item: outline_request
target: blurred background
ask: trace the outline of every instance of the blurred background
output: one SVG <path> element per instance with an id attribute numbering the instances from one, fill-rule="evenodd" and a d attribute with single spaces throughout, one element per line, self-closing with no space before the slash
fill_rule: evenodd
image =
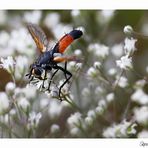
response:
<path id="1" fill-rule="evenodd" d="M 47 138 L 55 138 L 53 137 L 68 138 L 74 137 L 83 138 L 103 138 L 118 137 L 122 138 L 127 137 L 141 137 L 143 131 L 148 138 L 148 101 L 144 104 L 140 104 L 139 102 L 131 101 L 132 96 L 135 92 L 135 86 L 137 85 L 136 81 L 147 79 L 148 67 L 147 63 L 148 51 L 148 37 L 141 36 L 133 37 L 137 39 L 136 46 L 137 51 L 133 54 L 132 59 L 134 70 L 124 72 L 122 82 L 113 91 L 110 85 L 115 82 L 121 71 L 116 65 L 116 61 L 125 54 L 124 47 L 124 41 L 126 37 L 123 30 L 126 25 L 132 26 L 133 30 L 142 34 L 148 36 L 148 11 L 140 10 L 57 10 L 59 11 L 47 10 L 42 11 L 40 10 L 29 11 L 23 10 L 0 11 L 0 58 L 6 58 L 11 55 L 16 62 L 16 68 L 13 75 L 4 69 L 0 69 L 0 91 L 5 93 L 10 103 L 12 95 L 17 102 L 19 110 L 14 106 L 7 112 L 1 112 L 1 121 L 0 128 L 1 137 L 11 137 L 28 138 L 32 137 Z M 42 92 L 33 88 L 29 90 L 26 86 L 29 81 L 25 76 L 29 69 L 29 67 L 39 55 L 39 53 L 36 49 L 36 46 L 27 29 L 26 24 L 29 23 L 33 23 L 39 25 L 44 31 L 50 42 L 51 49 L 59 39 L 74 28 L 77 28 L 83 31 L 83 36 L 68 47 L 65 53 L 67 55 L 72 55 L 74 54 L 81 59 L 83 59 L 81 68 L 77 67 L 77 63 L 70 62 L 68 66 L 68 70 L 72 72 L 73 76 L 70 88 L 70 98 L 75 103 L 71 106 L 67 101 L 60 102 L 58 99 L 54 99 Z M 38 113 L 39 111 L 42 115 L 39 123 L 33 117 L 33 121 L 38 123 L 35 127 L 28 126 L 30 115 L 28 114 L 34 111 Z M 144 123 L 137 119 L 136 108 L 140 110 L 144 105 L 145 113 Z M 147 81 L 139 85 L 143 91 L 143 94 L 138 96 L 139 100 L 143 96 L 148 100 L 147 94 L 148 90 Z M 92 68 L 95 62 L 101 63 L 101 72 L 93 74 Z M 11 98 L 7 89 L 11 82 L 15 84 Z M 55 79 L 61 79 L 60 73 Z M 21 117 L 19 119 L 17 113 L 18 111 Z M 15 113 L 11 116 L 11 112 Z M 124 129 L 123 133 L 122 124 Z M 1 100 L 2 95 L 0 95 Z"/>

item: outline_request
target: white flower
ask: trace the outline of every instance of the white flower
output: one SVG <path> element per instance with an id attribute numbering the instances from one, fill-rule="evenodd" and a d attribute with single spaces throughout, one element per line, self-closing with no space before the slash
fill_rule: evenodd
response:
<path id="1" fill-rule="evenodd" d="M 72 10 L 71 13 L 72 16 L 75 17 L 79 16 L 80 14 L 80 10 Z"/>
<path id="2" fill-rule="evenodd" d="M 112 10 L 103 10 L 100 12 L 99 10 L 99 20 L 98 20 L 101 25 L 102 23 L 102 25 L 106 23 L 111 20 L 111 19 L 114 15 L 114 12 L 116 11 Z"/>
<path id="3" fill-rule="evenodd" d="M 112 54 L 117 57 L 121 57 L 123 54 L 123 45 L 121 44 L 115 44 L 111 49 Z"/>
<path id="4" fill-rule="evenodd" d="M 133 29 L 130 25 L 126 25 L 128 26 L 125 26 L 123 31 L 124 31 L 125 34 L 130 35 L 133 33 Z"/>
<path id="5" fill-rule="evenodd" d="M 109 52 L 109 47 L 106 46 L 101 44 L 96 43 L 94 44 L 90 44 L 88 48 L 89 52 L 93 51 L 94 55 L 101 58 L 106 58 L 104 57 L 108 56 Z"/>
<path id="6" fill-rule="evenodd" d="M 5 88 L 5 89 L 8 95 L 9 94 L 13 94 L 15 89 L 16 88 L 15 83 L 12 82 L 8 82 Z"/>
<path id="7" fill-rule="evenodd" d="M 51 102 L 50 100 L 48 111 L 49 117 L 52 119 L 56 118 L 61 114 L 63 107 L 58 100 L 52 100 Z"/>
<path id="8" fill-rule="evenodd" d="M 113 94 L 115 93 L 109 93 L 106 97 L 107 102 L 112 102 L 110 101 L 114 100 L 115 95 Z"/>
<path id="9" fill-rule="evenodd" d="M 137 39 L 132 38 L 128 39 L 130 38 L 125 38 L 125 43 L 124 47 L 126 55 L 130 55 L 134 53 L 133 52 L 136 50 L 135 44 L 137 41 Z"/>
<path id="10" fill-rule="evenodd" d="M 137 89 L 143 88 L 147 82 L 143 79 L 141 80 L 136 81 L 134 88 Z"/>
<path id="11" fill-rule="evenodd" d="M 90 67 L 87 72 L 87 76 L 91 78 L 93 78 L 99 76 L 99 71 L 94 68 L 95 67 Z"/>
<path id="12" fill-rule="evenodd" d="M 1 92 L 0 95 L 0 115 L 2 113 L 9 108 L 9 100 L 7 95 L 3 92 Z"/>
<path id="13" fill-rule="evenodd" d="M 40 101 L 40 108 L 43 109 L 48 106 L 50 102 L 49 99 L 50 98 L 42 98 Z"/>
<path id="14" fill-rule="evenodd" d="M 24 97 L 22 97 L 18 99 L 18 106 L 25 111 L 27 111 L 30 106 L 30 104 L 28 100 Z"/>
<path id="15" fill-rule="evenodd" d="M 146 94 L 145 93 L 142 89 L 138 89 L 132 94 L 131 99 L 131 100 L 136 102 L 142 105 L 146 105 L 147 104 L 148 106 L 148 95 Z"/>
<path id="16" fill-rule="evenodd" d="M 6 59 L 2 58 L 1 59 L 2 64 L 0 64 L 0 66 L 8 71 L 8 72 L 12 74 L 14 71 L 14 67 L 15 63 L 12 57 L 13 56 L 8 56 Z"/>
<path id="17" fill-rule="evenodd" d="M 29 114 L 28 123 L 28 129 L 35 128 L 37 128 L 39 124 L 40 118 L 41 120 L 42 115 L 39 111 L 39 113 L 32 112 Z"/>
<path id="18" fill-rule="evenodd" d="M 55 124 L 51 124 L 53 125 L 50 127 L 50 131 L 53 135 L 54 134 L 60 131 L 60 129 L 59 125 Z"/>
<path id="19" fill-rule="evenodd" d="M 80 134 L 80 129 L 76 127 L 70 129 L 70 134 L 74 136 L 76 136 Z"/>
<path id="20" fill-rule="evenodd" d="M 90 110 L 87 112 L 87 116 L 92 118 L 93 120 L 96 116 L 96 114 L 95 110 Z"/>
<path id="21" fill-rule="evenodd" d="M 0 19 L 1 17 L 0 21 L 0 25 L 4 25 L 6 23 L 8 16 L 7 15 L 7 11 L 5 10 L 0 10 Z"/>
<path id="22" fill-rule="evenodd" d="M 134 117 L 136 121 L 140 124 L 147 124 L 148 122 L 148 106 L 143 106 L 139 108 L 135 108 L 134 111 Z"/>
<path id="23" fill-rule="evenodd" d="M 44 20 L 44 24 L 50 29 L 54 29 L 59 23 L 60 19 L 60 15 L 57 13 L 51 13 L 47 14 Z"/>
<path id="24" fill-rule="evenodd" d="M 126 78 L 122 76 L 121 76 L 118 82 L 118 86 L 122 87 L 120 88 L 126 88 L 124 87 L 128 86 L 128 82 L 127 78 Z M 118 81 L 118 78 L 117 79 Z"/>
<path id="25" fill-rule="evenodd" d="M 117 72 L 118 71 L 114 68 L 110 68 L 108 71 L 108 73 L 110 76 L 114 76 Z"/>
<path id="26" fill-rule="evenodd" d="M 42 16 L 42 12 L 37 10 L 29 12 L 25 12 L 24 16 L 24 20 L 28 23 L 40 24 L 39 23 L 39 22 Z"/>
<path id="27" fill-rule="evenodd" d="M 148 130 L 143 130 L 139 133 L 138 134 L 138 138 L 148 138 Z"/>
<path id="28" fill-rule="evenodd" d="M 130 122 L 128 122 L 124 120 L 123 122 L 122 120 L 122 122 L 118 124 L 114 124 L 110 127 L 106 128 L 103 132 L 103 136 L 107 138 L 113 138 L 118 137 L 122 138 L 127 137 L 131 134 L 136 134 L 136 130 L 134 129 L 136 125 L 134 122 L 134 124 Z"/>
<path id="29" fill-rule="evenodd" d="M 100 69 L 102 64 L 98 61 L 96 62 L 94 62 L 94 68 L 99 69 Z"/>
<path id="30" fill-rule="evenodd" d="M 74 52 L 75 55 L 80 57 L 82 55 L 82 51 L 80 49 L 76 49 Z"/>
<path id="31" fill-rule="evenodd" d="M 127 56 L 129 55 L 124 55 L 126 56 L 122 56 L 121 59 L 116 61 L 117 66 L 121 68 L 122 69 L 127 70 L 132 68 L 132 58 L 130 57 Z"/>
<path id="32" fill-rule="evenodd" d="M 10 37 L 8 33 L 4 31 L 0 32 L 0 46 L 5 47 L 8 42 Z"/>
<path id="33" fill-rule="evenodd" d="M 92 124 L 93 122 L 93 118 L 88 116 L 85 118 L 85 122 L 87 126 L 88 124 L 88 126 Z"/>
<path id="34" fill-rule="evenodd" d="M 78 112 L 77 112 L 73 114 L 67 119 L 67 122 L 70 128 L 73 128 L 77 125 L 75 124 L 79 124 L 81 120 L 81 116 L 83 116 Z"/>

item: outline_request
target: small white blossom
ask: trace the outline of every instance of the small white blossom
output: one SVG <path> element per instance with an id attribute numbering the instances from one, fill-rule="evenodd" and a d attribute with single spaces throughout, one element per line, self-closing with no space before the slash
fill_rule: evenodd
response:
<path id="1" fill-rule="evenodd" d="M 43 109 L 48 106 L 50 102 L 49 99 L 50 98 L 44 98 L 40 100 L 40 108 Z"/>
<path id="2" fill-rule="evenodd" d="M 136 81 L 135 85 L 134 86 L 135 89 L 139 89 L 144 87 L 147 82 L 143 79 L 141 80 Z"/>
<path id="3" fill-rule="evenodd" d="M 148 130 L 143 130 L 139 133 L 138 134 L 138 138 L 148 138 Z"/>
<path id="4" fill-rule="evenodd" d="M 76 49 L 74 52 L 75 55 L 80 57 L 82 55 L 82 51 L 80 49 Z"/>
<path id="5" fill-rule="evenodd" d="M 136 130 L 134 129 L 136 125 L 134 122 L 134 124 L 130 122 L 128 122 L 124 120 L 123 122 L 122 120 L 122 122 L 118 124 L 114 124 L 110 127 L 106 128 L 103 132 L 103 136 L 107 138 L 111 138 L 120 137 L 120 138 L 129 137 L 130 134 L 135 134 L 136 132 Z"/>
<path id="6" fill-rule="evenodd" d="M 134 53 L 133 52 L 136 50 L 135 44 L 137 41 L 137 39 L 132 38 L 128 39 L 130 38 L 125 38 L 125 43 L 124 47 L 126 55 L 130 55 Z"/>
<path id="7" fill-rule="evenodd" d="M 92 125 L 93 121 L 93 118 L 88 116 L 85 118 L 85 121 L 86 125 L 89 125 L 87 126 Z"/>
<path id="8" fill-rule="evenodd" d="M 72 10 L 71 13 L 72 16 L 75 17 L 79 16 L 80 14 L 80 10 Z"/>
<path id="9" fill-rule="evenodd" d="M 123 54 L 123 45 L 121 44 L 115 44 L 111 49 L 112 54 L 117 57 L 121 57 Z"/>
<path id="10" fill-rule="evenodd" d="M 107 102 L 109 102 L 113 101 L 115 96 L 114 93 L 109 93 L 106 97 Z"/>
<path id="11" fill-rule="evenodd" d="M 73 128 L 77 125 L 75 124 L 79 124 L 81 120 L 81 114 L 78 112 L 75 113 L 71 115 L 70 116 L 67 120 L 67 122 L 70 128 Z"/>
<path id="12" fill-rule="evenodd" d="M 1 67 L 5 69 L 11 74 L 14 72 L 14 67 L 15 63 L 12 57 L 13 56 L 8 56 L 6 59 L 2 58 L 1 59 L 2 64 L 0 64 L 0 68 Z"/>
<path id="13" fill-rule="evenodd" d="M 91 52 L 91 50 L 94 54 L 96 56 L 104 59 L 107 55 L 108 57 L 109 51 L 109 47 L 106 46 L 101 44 L 95 43 L 94 44 L 90 44 L 88 48 L 88 51 Z"/>
<path id="14" fill-rule="evenodd" d="M 112 76 L 116 75 L 117 71 L 115 68 L 111 68 L 108 70 L 108 74 L 111 76 Z"/>
<path id="15" fill-rule="evenodd" d="M 90 110 L 87 112 L 87 116 L 92 118 L 93 120 L 96 116 L 96 114 L 95 110 Z"/>
<path id="16" fill-rule="evenodd" d="M 12 82 L 8 82 L 5 88 L 5 89 L 8 95 L 9 94 L 13 94 L 15 89 L 16 88 L 15 83 Z"/>
<path id="17" fill-rule="evenodd" d="M 121 76 L 118 82 L 118 86 L 121 86 L 119 87 L 124 88 L 128 86 L 128 82 L 127 78 L 126 78 L 122 76 Z M 117 80 L 118 80 L 118 79 L 117 78 Z"/>
<path id="18" fill-rule="evenodd" d="M 144 105 L 148 104 L 148 96 L 142 89 L 138 89 L 132 94 L 131 99 L 131 100 L 138 103 L 142 105 Z"/>
<path id="19" fill-rule="evenodd" d="M 148 107 L 147 106 L 143 106 L 139 108 L 135 108 L 134 111 L 134 117 L 136 121 L 140 124 L 147 124 L 148 122 Z"/>
<path id="20" fill-rule="evenodd" d="M 102 64 L 98 61 L 96 62 L 94 62 L 94 68 L 99 69 L 100 69 Z"/>
<path id="21" fill-rule="evenodd" d="M 44 20 L 44 24 L 50 29 L 54 29 L 59 23 L 60 19 L 60 15 L 57 13 L 51 13 L 47 14 Z"/>
<path id="22" fill-rule="evenodd" d="M 60 131 L 60 129 L 59 125 L 55 124 L 51 124 L 53 125 L 50 127 L 50 131 L 53 135 L 54 134 Z"/>
<path id="23" fill-rule="evenodd" d="M 18 99 L 18 106 L 25 111 L 27 111 L 30 106 L 30 104 L 28 100 L 24 97 L 22 97 Z"/>
<path id="24" fill-rule="evenodd" d="M 56 118 L 61 114 L 63 107 L 58 100 L 54 100 L 50 101 L 48 109 L 48 113 L 50 118 L 52 119 Z"/>
<path id="25" fill-rule="evenodd" d="M 0 95 L 0 115 L 2 113 L 9 108 L 9 100 L 7 95 L 3 92 L 1 92 Z"/>
<path id="26" fill-rule="evenodd" d="M 130 25 L 126 25 L 128 26 L 125 26 L 123 32 L 124 30 L 124 33 L 128 35 L 132 35 L 133 31 L 133 29 Z"/>
<path id="27" fill-rule="evenodd" d="M 39 23 L 39 22 L 42 16 L 42 12 L 37 10 L 29 12 L 25 12 L 24 16 L 24 20 L 28 23 L 40 24 Z"/>
<path id="28" fill-rule="evenodd" d="M 71 129 L 70 130 L 70 134 L 74 136 L 76 136 L 80 134 L 80 129 L 76 127 L 75 127 Z"/>
<path id="29" fill-rule="evenodd" d="M 129 55 L 124 55 L 126 56 L 122 56 L 121 59 L 116 61 L 117 66 L 121 68 L 122 69 L 127 70 L 132 68 L 132 58 L 130 57 L 127 56 Z"/>
<path id="30" fill-rule="evenodd" d="M 28 122 L 28 126 L 27 124 L 28 128 L 28 129 L 35 128 L 37 128 L 39 124 L 40 118 L 41 120 L 42 115 L 39 111 L 39 113 L 31 112 L 29 115 Z"/>
<path id="31" fill-rule="evenodd" d="M 95 77 L 99 76 L 99 71 L 94 68 L 95 67 L 90 67 L 87 72 L 87 76 L 91 78 L 95 78 Z"/>

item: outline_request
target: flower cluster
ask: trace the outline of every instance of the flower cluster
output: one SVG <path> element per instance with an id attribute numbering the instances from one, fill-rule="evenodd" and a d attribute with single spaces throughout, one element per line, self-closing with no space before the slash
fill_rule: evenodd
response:
<path id="1" fill-rule="evenodd" d="M 143 62 L 144 58 L 140 61 L 140 57 L 143 53 L 138 53 L 140 47 L 136 43 L 142 41 L 140 33 L 136 33 L 130 25 L 125 26 L 123 30 L 124 34 L 124 39 L 122 34 L 114 32 L 109 28 L 111 23 L 116 19 L 116 11 L 112 10 L 108 11 L 104 10 L 100 11 L 82 11 L 78 10 L 66 11 L 44 11 L 36 10 L 34 11 L 21 11 L 21 13 L 6 11 L 0 11 L 0 25 L 1 29 L 0 34 L 0 72 L 1 76 L 0 89 L 0 137 L 21 138 L 34 138 L 39 137 L 44 138 L 50 137 L 52 138 L 58 137 L 98 138 L 148 138 L 148 100 L 147 79 L 148 67 L 145 61 Z M 49 50 L 53 48 L 58 40 L 66 33 L 75 28 L 82 30 L 84 34 L 82 38 L 74 43 L 65 50 L 64 55 L 73 56 L 75 60 L 67 62 L 67 70 L 72 73 L 72 78 L 61 88 L 61 95 L 62 101 L 59 100 L 59 90 L 65 81 L 66 75 L 59 70 L 51 81 L 51 77 L 56 70 L 53 69 L 47 73 L 45 80 L 41 80 L 34 77 L 30 83 L 25 75 L 29 73 L 29 67 L 39 56 L 38 51 L 34 42 L 25 25 L 27 23 L 33 23 L 41 26 L 50 40 L 49 43 Z M 64 68 L 64 63 L 57 63 Z M 45 76 L 45 70 L 42 75 Z M 50 89 L 47 89 L 50 83 Z M 137 71 L 139 67 L 140 72 Z"/>

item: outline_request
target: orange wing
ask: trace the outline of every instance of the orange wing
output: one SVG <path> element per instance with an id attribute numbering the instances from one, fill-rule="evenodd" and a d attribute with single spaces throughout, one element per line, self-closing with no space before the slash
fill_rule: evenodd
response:
<path id="1" fill-rule="evenodd" d="M 27 27 L 32 37 L 36 44 L 38 49 L 39 49 L 41 53 L 45 52 L 47 49 L 46 49 L 48 45 L 48 41 L 46 36 L 42 29 L 38 26 L 34 24 L 30 23 L 26 25 L 28 26 Z"/>

